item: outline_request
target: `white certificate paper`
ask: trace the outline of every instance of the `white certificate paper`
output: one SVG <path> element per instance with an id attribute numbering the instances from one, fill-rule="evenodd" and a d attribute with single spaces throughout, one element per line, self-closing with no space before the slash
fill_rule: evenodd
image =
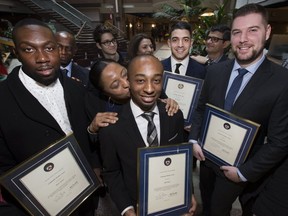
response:
<path id="1" fill-rule="evenodd" d="M 56 215 L 66 206 L 70 203 L 83 191 L 89 186 L 89 181 L 88 181 L 75 160 L 71 152 L 68 148 L 66 148 L 60 152 L 44 163 L 32 171 L 21 178 L 20 180 L 35 198 L 43 207 L 50 215 Z"/>
<path id="2" fill-rule="evenodd" d="M 230 164 L 234 164 L 246 134 L 247 130 L 244 128 L 230 122 L 229 123 L 222 118 L 218 117 L 212 114 L 211 117 L 209 127 L 207 133 L 205 142 L 204 149 L 208 151 L 219 158 Z"/>
<path id="3" fill-rule="evenodd" d="M 187 119 L 190 109 L 191 105 L 194 95 L 196 87 L 196 84 L 192 83 L 185 82 L 180 80 L 172 79 L 168 79 L 167 85 L 165 93 L 166 93 L 168 97 L 173 99 L 178 103 L 180 108 L 183 113 L 184 119 Z"/>
<path id="4" fill-rule="evenodd" d="M 178 206 L 183 205 L 185 201 L 185 173 L 186 169 L 185 164 L 186 158 L 186 154 L 182 153 L 173 155 L 153 157 L 149 158 L 148 163 L 149 168 L 148 177 L 149 186 L 148 187 L 148 214 L 150 214 Z"/>

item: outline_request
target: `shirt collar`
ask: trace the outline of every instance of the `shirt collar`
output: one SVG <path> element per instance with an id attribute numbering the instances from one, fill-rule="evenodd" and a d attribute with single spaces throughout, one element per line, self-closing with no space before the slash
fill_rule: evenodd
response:
<path id="1" fill-rule="evenodd" d="M 19 78 L 23 84 L 26 88 L 29 87 L 27 88 L 33 87 L 40 88 L 44 88 L 46 89 L 54 87 L 55 84 L 56 86 L 56 82 L 59 82 L 59 79 L 58 79 L 49 85 L 47 86 L 40 83 L 36 81 L 26 74 L 24 72 L 21 67 L 19 71 L 19 75 L 18 73 Z"/>
<path id="2" fill-rule="evenodd" d="M 178 63 L 181 63 L 184 68 L 187 68 L 189 61 L 190 56 L 188 55 L 185 59 L 180 62 L 176 60 L 172 55 L 171 58 L 171 65 L 173 71 L 173 67 Z"/>
<path id="3" fill-rule="evenodd" d="M 140 107 L 136 105 L 132 99 L 130 101 L 130 105 L 134 118 L 136 118 L 142 115 L 145 111 L 143 111 Z M 151 111 L 158 115 L 159 115 L 159 110 L 157 105 L 155 103 L 155 105 Z"/>
<path id="4" fill-rule="evenodd" d="M 248 66 L 249 67 L 244 68 L 247 69 L 250 73 L 254 74 L 259 67 L 263 62 L 265 60 L 265 56 L 263 52 L 262 51 L 262 55 L 261 57 L 258 61 L 253 64 Z M 241 69 L 241 67 L 237 61 L 236 58 L 234 63 L 233 70 L 234 71 L 235 71 L 239 69 L 240 67 Z"/>

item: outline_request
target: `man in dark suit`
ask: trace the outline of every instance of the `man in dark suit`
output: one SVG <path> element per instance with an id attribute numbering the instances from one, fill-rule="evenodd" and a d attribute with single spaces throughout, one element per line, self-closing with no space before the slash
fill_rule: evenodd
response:
<path id="1" fill-rule="evenodd" d="M 226 52 L 230 44 L 230 38 L 231 30 L 228 26 L 223 24 L 219 24 L 219 25 L 212 26 L 207 33 L 205 40 L 205 44 L 206 46 L 205 51 L 207 52 L 207 56 L 199 56 L 201 55 L 196 56 L 192 55 L 191 58 L 192 58 L 200 63 L 205 65 L 209 65 L 221 62 L 227 60 L 228 60 L 228 58 L 226 54 Z"/>
<path id="2" fill-rule="evenodd" d="M 194 156 L 201 160 L 200 171 L 200 187 L 204 211 L 204 215 L 223 216 L 230 215 L 231 207 L 237 196 L 241 194 L 241 202 L 243 211 L 243 215 L 252 215 L 251 207 L 257 194 L 273 171 L 278 166 L 282 163 L 288 152 L 288 85 L 287 87 L 288 74 L 286 69 L 269 61 L 263 52 L 265 43 L 269 38 L 271 31 L 271 27 L 268 23 L 268 13 L 264 7 L 256 4 L 248 4 L 239 9 L 234 15 L 232 24 L 231 45 L 236 59 L 209 66 L 196 112 L 192 122 L 192 129 L 190 135 L 190 139 L 193 144 Z M 209 103 L 220 108 L 224 108 L 236 115 L 250 120 L 259 123 L 261 126 L 256 137 L 246 160 L 243 164 L 238 167 L 230 166 L 224 166 L 220 167 L 204 157 L 201 147 L 197 142 L 199 136 L 206 103 Z M 230 89 L 235 89 L 235 84 L 234 79 L 239 80 L 241 71 L 244 71 L 241 83 L 232 102 L 232 108 L 227 106 L 231 103 L 231 93 Z M 286 199 L 286 197 L 282 197 L 278 199 Z"/>
<path id="3" fill-rule="evenodd" d="M 61 68 L 66 75 L 81 82 L 85 86 L 87 86 L 89 79 L 89 70 L 73 62 L 72 60 L 77 51 L 77 47 L 74 35 L 68 32 L 65 31 L 55 32 L 56 39 L 59 46 Z"/>
<path id="4" fill-rule="evenodd" d="M 165 71 L 170 71 L 170 72 L 193 77 L 201 79 L 205 78 L 206 71 L 204 66 L 189 57 L 189 53 L 193 43 L 192 38 L 192 30 L 190 24 L 186 22 L 178 22 L 171 27 L 170 35 L 168 39 L 168 45 L 171 49 L 171 56 L 168 58 L 162 61 L 163 66 Z"/>
<path id="5" fill-rule="evenodd" d="M 172 116 L 168 116 L 165 110 L 165 104 L 158 100 L 162 90 L 162 82 L 163 68 L 158 59 L 151 55 L 142 55 L 134 58 L 129 65 L 128 70 L 128 78 L 130 85 L 131 98 L 130 102 L 124 105 L 119 115 L 119 120 L 114 124 L 100 130 L 99 134 L 101 153 L 103 160 L 103 175 L 109 189 L 111 196 L 122 215 L 129 216 L 131 215 L 136 216 L 135 212 L 137 199 L 137 148 L 149 146 L 147 127 L 148 122 L 143 115 L 149 112 L 153 112 L 154 116 L 153 120 L 156 128 L 156 136 L 153 136 L 153 140 L 159 145 L 164 145 L 175 144 L 183 142 L 183 115 L 180 110 Z M 190 212 L 193 216 L 196 206 L 195 200 L 193 195 L 193 203 Z"/>
<path id="6" fill-rule="evenodd" d="M 0 175 L 24 161 L 70 133 L 73 132 L 82 150 L 92 167 L 96 167 L 90 151 L 90 143 L 88 134 L 86 129 L 89 124 L 88 118 L 85 113 L 84 98 L 86 91 L 82 84 L 66 77 L 60 71 L 60 62 L 58 46 L 54 34 L 48 26 L 39 20 L 31 19 L 24 19 L 17 23 L 13 30 L 12 35 L 15 46 L 15 53 L 22 65 L 14 69 L 9 75 L 7 79 L 0 84 L 0 95 L 2 103 L 0 107 Z M 94 209 L 90 199 L 86 200 L 73 215 L 94 215 Z M 12 205 L 21 206 L 11 196 L 7 191 L 2 188 L 2 194 L 7 206 Z M 28 215 L 20 206 L 19 208 L 23 215 Z M 8 208 L 4 206 L 0 206 L 0 212 Z M 10 215 L 18 215 L 14 210 Z"/>

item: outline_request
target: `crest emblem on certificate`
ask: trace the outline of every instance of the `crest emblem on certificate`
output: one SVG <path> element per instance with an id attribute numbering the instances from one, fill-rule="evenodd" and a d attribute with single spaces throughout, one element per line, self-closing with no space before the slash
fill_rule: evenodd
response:
<path id="1" fill-rule="evenodd" d="M 166 166 L 170 166 L 170 165 L 172 162 L 171 157 L 170 159 L 169 157 L 165 159 L 164 162 L 165 167 Z"/>
<path id="2" fill-rule="evenodd" d="M 185 88 L 184 87 L 184 85 L 185 84 L 182 83 L 178 84 L 178 88 L 181 89 Z"/>

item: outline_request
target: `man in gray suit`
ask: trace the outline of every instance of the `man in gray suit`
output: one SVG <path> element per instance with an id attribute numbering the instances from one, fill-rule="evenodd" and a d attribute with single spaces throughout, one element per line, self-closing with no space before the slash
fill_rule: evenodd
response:
<path id="1" fill-rule="evenodd" d="M 200 187 L 203 204 L 204 215 L 223 216 L 229 216 L 232 204 L 241 193 L 240 201 L 242 205 L 243 215 L 253 215 L 251 208 L 261 188 L 277 166 L 287 157 L 288 149 L 288 88 L 287 84 L 288 76 L 287 70 L 280 66 L 268 60 L 263 52 L 265 43 L 269 38 L 271 31 L 271 27 L 268 23 L 268 13 L 264 7 L 256 4 L 248 4 L 239 9 L 234 15 L 232 24 L 231 41 L 231 45 L 236 59 L 212 65 L 207 68 L 207 73 L 202 91 L 192 124 L 192 129 L 189 137 L 193 145 L 194 156 L 201 160 L 200 171 Z M 206 103 L 222 108 L 236 115 L 250 120 L 259 123 L 261 126 L 256 137 L 245 162 L 238 167 L 230 166 L 218 166 L 210 160 L 204 157 L 201 147 L 197 142 L 199 136 Z M 231 93 L 230 89 L 235 89 L 234 80 L 238 80 L 243 70 L 246 72 L 242 74 L 242 82 L 236 92 L 234 99 L 231 104 Z M 287 199 L 285 196 L 279 199 Z M 229 103 L 233 107 L 228 107 Z"/>
<path id="2" fill-rule="evenodd" d="M 154 133 L 153 140 L 159 145 L 166 145 L 177 144 L 183 142 L 183 115 L 180 110 L 172 116 L 168 116 L 165 110 L 165 104 L 158 100 L 162 90 L 162 84 L 163 68 L 161 62 L 155 57 L 151 55 L 142 55 L 134 58 L 129 65 L 128 70 L 128 78 L 130 85 L 131 101 L 124 105 L 119 115 L 119 120 L 114 124 L 100 130 L 99 134 L 101 153 L 103 160 L 103 174 L 104 180 L 107 184 L 112 198 L 122 215 L 129 216 L 136 216 L 135 212 L 137 199 L 137 149 L 141 147 L 150 146 L 149 139 L 146 138 L 149 133 L 147 130 L 148 121 L 143 115 L 149 112 L 154 115 L 153 121 L 157 132 Z M 193 195 L 192 202 L 192 206 L 190 209 L 190 215 L 194 214 L 196 207 L 196 202 Z"/>

